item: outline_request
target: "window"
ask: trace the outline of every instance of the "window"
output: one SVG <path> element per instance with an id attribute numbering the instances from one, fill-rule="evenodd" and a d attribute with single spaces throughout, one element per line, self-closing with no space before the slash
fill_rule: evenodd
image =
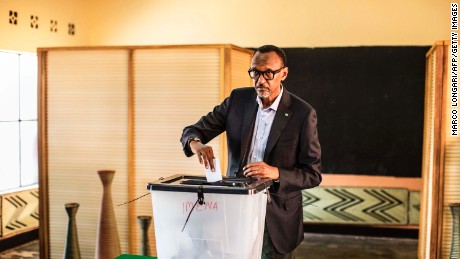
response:
<path id="1" fill-rule="evenodd" d="M 0 192 L 18 188 L 38 183 L 38 160 L 37 107 L 37 56 L 34 54 L 28 54 L 0 51 Z"/>

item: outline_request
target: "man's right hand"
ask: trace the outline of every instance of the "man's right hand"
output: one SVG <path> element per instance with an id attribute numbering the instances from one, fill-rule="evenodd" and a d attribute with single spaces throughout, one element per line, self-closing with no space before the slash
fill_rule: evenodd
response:
<path id="1" fill-rule="evenodd" d="M 205 167 L 208 168 L 210 167 L 213 172 L 215 172 L 215 170 L 213 162 L 214 156 L 212 147 L 210 146 L 205 145 L 199 141 L 195 140 L 191 140 L 189 143 L 191 151 L 195 154 L 196 154 L 198 158 L 200 163 L 203 164 L 204 162 Z"/>

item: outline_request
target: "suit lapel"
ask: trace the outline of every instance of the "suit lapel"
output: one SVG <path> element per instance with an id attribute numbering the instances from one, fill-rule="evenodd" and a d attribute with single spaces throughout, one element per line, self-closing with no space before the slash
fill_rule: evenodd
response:
<path id="1" fill-rule="evenodd" d="M 241 135 L 241 142 L 240 163 L 240 167 L 246 162 L 247 154 L 252 138 L 257 110 L 258 106 L 256 100 L 256 95 L 251 95 L 252 98 L 245 104 L 245 112 L 243 115 L 243 119 Z"/>
<path id="2" fill-rule="evenodd" d="M 280 136 L 284 130 L 293 113 L 289 108 L 291 104 L 291 99 L 290 94 L 285 87 L 280 103 L 276 112 L 275 116 L 270 132 L 264 154 L 264 160 L 266 163 L 271 151 L 277 142 Z"/>

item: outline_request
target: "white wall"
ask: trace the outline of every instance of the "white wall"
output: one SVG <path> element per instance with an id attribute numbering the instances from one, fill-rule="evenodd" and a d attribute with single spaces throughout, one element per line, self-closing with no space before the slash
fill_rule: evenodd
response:
<path id="1" fill-rule="evenodd" d="M 361 46 L 366 45 L 432 45 L 435 40 L 449 38 L 450 0 L 389 0 L 385 1 L 363 0 L 332 0 L 328 1 L 306 0 L 199 0 L 192 1 L 174 0 L 100 0 L 94 3 L 95 8 L 91 8 L 93 21 L 91 29 L 90 43 L 97 45 L 129 45 L 176 44 L 230 43 L 246 47 L 253 47 L 269 43 L 285 47 Z"/>
<path id="2" fill-rule="evenodd" d="M 82 1 L 74 0 L 0 0 L 0 49 L 7 50 L 30 52 L 36 52 L 36 47 L 65 46 L 87 45 L 89 42 L 88 12 Z M 18 16 L 16 25 L 9 24 L 10 10 L 17 12 Z M 31 28 L 31 16 L 38 16 L 38 29 Z M 75 24 L 75 35 L 68 35 L 68 26 L 69 22 Z M 57 20 L 57 32 L 50 32 L 51 20 Z"/>
<path id="3" fill-rule="evenodd" d="M 385 1 L 365 0 L 332 0 L 328 1 L 306 0 L 199 0 L 192 1 L 176 0 L 8 0 L 0 0 L 0 49 L 34 52 L 37 47 L 99 45 L 136 45 L 230 43 L 245 47 L 254 47 L 269 43 L 285 47 L 366 46 L 432 45 L 435 40 L 448 39 L 449 35 L 450 9 L 450 0 L 389 0 Z M 9 24 L 9 10 L 18 11 L 18 26 Z M 39 29 L 30 28 L 30 15 L 39 16 Z M 58 33 L 50 32 L 50 19 L 58 20 Z M 67 33 L 68 22 L 76 25 L 76 33 L 73 37 Z"/>

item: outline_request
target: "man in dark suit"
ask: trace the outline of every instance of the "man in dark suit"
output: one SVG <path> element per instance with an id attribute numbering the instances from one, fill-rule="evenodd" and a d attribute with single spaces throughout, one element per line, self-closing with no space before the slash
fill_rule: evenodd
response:
<path id="1" fill-rule="evenodd" d="M 254 83 L 254 87 L 235 89 L 224 101 L 196 123 L 185 128 L 181 138 L 184 151 L 187 156 L 197 155 L 199 162 L 214 170 L 213 160 L 214 156 L 212 148 L 205 144 L 223 132 L 227 132 L 228 156 L 228 165 L 227 176 L 235 176 L 237 172 L 243 172 L 245 177 L 273 179 L 274 183 L 270 190 L 272 200 L 267 207 L 262 258 L 294 258 L 296 249 L 303 239 L 303 215 L 301 190 L 316 187 L 321 183 L 320 164 L 321 150 L 316 126 L 317 120 L 316 112 L 313 107 L 290 92 L 281 84 L 289 74 L 284 50 L 272 45 L 266 45 L 257 49 L 252 57 L 251 66 L 248 72 Z"/>

